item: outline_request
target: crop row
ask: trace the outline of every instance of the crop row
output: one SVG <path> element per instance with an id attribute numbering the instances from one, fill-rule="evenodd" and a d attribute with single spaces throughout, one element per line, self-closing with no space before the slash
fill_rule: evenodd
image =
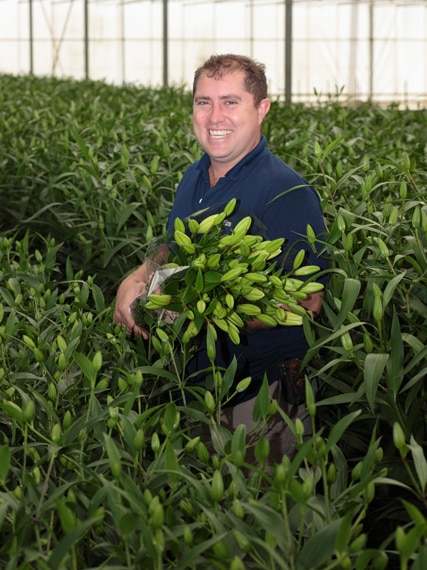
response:
<path id="1" fill-rule="evenodd" d="M 313 437 L 306 439 L 298 423 L 292 426 L 300 446 L 296 457 L 272 468 L 268 461 L 268 446 L 261 434 L 247 433 L 242 426 L 231 434 L 216 422 L 221 401 L 206 390 L 191 406 L 179 406 L 170 399 L 171 390 L 185 386 L 186 343 L 167 328 L 160 331 L 153 321 L 150 342 L 129 338 L 112 323 L 113 298 L 120 279 L 143 260 L 149 240 L 162 233 L 176 186 L 186 167 L 201 154 L 191 132 L 191 95 L 179 89 L 151 89 L 47 78 L 0 76 L 0 513 L 0 567 L 14 569 L 79 568 L 215 568 L 242 569 L 422 568 L 427 552 L 426 492 L 427 250 L 427 111 L 370 106 L 345 107 L 337 100 L 311 107 L 274 102 L 264 127 L 271 149 L 306 177 L 319 192 L 328 229 L 325 243 L 332 262 L 322 315 L 316 323 L 303 320 L 310 347 L 305 363 L 318 387 L 316 398 L 309 383 L 306 394 L 313 425 Z M 276 409 L 263 387 L 256 407 L 262 425 Z M 226 370 L 211 370 L 224 394 L 233 381 L 234 363 Z M 246 460 L 253 439 L 256 463 Z"/>

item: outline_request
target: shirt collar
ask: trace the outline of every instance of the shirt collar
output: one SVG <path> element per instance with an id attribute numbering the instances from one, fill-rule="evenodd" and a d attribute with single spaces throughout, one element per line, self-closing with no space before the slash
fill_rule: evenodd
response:
<path id="1" fill-rule="evenodd" d="M 226 177 L 229 177 L 233 179 L 237 177 L 243 168 L 253 160 L 259 156 L 265 150 L 267 142 L 265 135 L 262 135 L 260 141 L 254 149 L 253 149 L 243 158 L 230 170 L 227 172 Z M 211 163 L 210 156 L 206 153 L 204 153 L 198 163 L 197 169 L 201 171 L 207 175 L 207 172 Z"/>

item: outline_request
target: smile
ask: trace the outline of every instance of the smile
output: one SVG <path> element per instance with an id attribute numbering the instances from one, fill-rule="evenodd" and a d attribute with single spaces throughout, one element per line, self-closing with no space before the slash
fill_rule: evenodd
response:
<path id="1" fill-rule="evenodd" d="M 225 137 L 232 133 L 232 131 L 230 130 L 209 130 L 209 135 L 214 138 L 220 138 Z"/>

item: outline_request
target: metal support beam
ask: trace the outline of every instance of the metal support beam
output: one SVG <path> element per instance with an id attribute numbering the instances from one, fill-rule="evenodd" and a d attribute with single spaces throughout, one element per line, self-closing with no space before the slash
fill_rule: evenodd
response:
<path id="1" fill-rule="evenodd" d="M 88 0 L 84 0 L 84 63 L 85 79 L 88 80 L 89 78 L 89 17 Z"/>
<path id="2" fill-rule="evenodd" d="M 30 69 L 29 71 L 31 75 L 33 74 L 34 70 L 34 61 L 33 44 L 34 40 L 33 19 L 33 0 L 29 0 L 29 65 Z"/>
<path id="3" fill-rule="evenodd" d="M 369 72 L 369 85 L 368 83 L 369 100 L 372 100 L 373 94 L 373 89 L 374 87 L 373 82 L 374 60 L 374 11 L 373 0 L 371 0 L 369 7 Z"/>
<path id="4" fill-rule="evenodd" d="M 124 85 L 126 81 L 126 56 L 125 49 L 126 51 L 125 30 L 125 14 L 124 16 L 125 7 L 124 0 L 120 0 L 120 48 L 121 70 L 121 80 Z"/>
<path id="5" fill-rule="evenodd" d="M 169 72 L 168 67 L 169 63 L 168 58 L 168 44 L 169 40 L 168 35 L 168 0 L 163 0 L 163 84 L 165 87 L 168 86 L 168 80 Z"/>
<path id="6" fill-rule="evenodd" d="M 291 103 L 292 95 L 292 36 L 293 32 L 292 25 L 292 0 L 285 0 L 285 52 L 284 56 L 285 62 L 285 100 L 287 103 Z"/>
<path id="7" fill-rule="evenodd" d="M 358 53 L 358 43 L 357 41 L 359 29 L 359 11 L 360 3 L 352 3 L 351 6 L 350 29 L 349 50 L 348 77 L 345 86 L 349 93 L 350 98 L 351 97 L 357 96 L 359 88 L 357 80 L 357 72 L 356 74 L 359 51 Z M 342 85 L 338 85 L 335 87 L 341 89 Z"/>

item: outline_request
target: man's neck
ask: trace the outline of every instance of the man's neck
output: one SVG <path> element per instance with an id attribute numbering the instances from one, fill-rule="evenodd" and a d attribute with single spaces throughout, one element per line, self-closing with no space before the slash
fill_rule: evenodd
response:
<path id="1" fill-rule="evenodd" d="M 227 173 L 229 169 L 225 170 L 226 169 L 220 169 L 216 168 L 211 164 L 208 171 L 209 175 L 210 185 L 210 187 L 214 187 L 217 183 L 219 179 L 223 177 Z"/>

